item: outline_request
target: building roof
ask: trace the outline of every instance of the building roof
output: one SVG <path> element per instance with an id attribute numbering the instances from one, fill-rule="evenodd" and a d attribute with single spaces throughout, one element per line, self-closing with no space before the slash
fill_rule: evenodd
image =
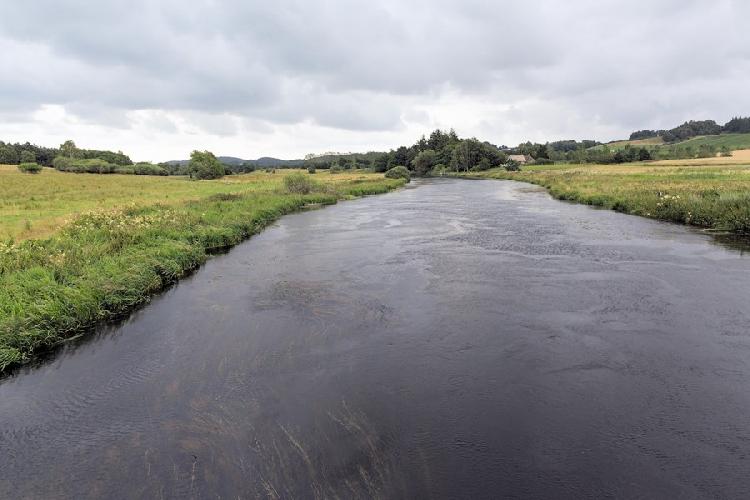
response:
<path id="1" fill-rule="evenodd" d="M 515 161 L 522 163 L 529 162 L 527 161 L 532 161 L 533 159 L 531 156 L 527 155 L 509 155 L 508 158 Z"/>

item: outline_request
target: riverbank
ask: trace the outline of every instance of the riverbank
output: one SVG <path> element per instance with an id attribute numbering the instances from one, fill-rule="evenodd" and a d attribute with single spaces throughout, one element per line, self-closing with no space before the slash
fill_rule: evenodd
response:
<path id="1" fill-rule="evenodd" d="M 545 165 L 524 167 L 521 172 L 510 172 L 499 169 L 455 175 L 466 178 L 516 180 L 535 184 L 545 187 L 553 197 L 655 219 L 696 226 L 708 229 L 739 234 L 750 234 L 750 165 L 709 165 L 681 164 L 659 165 L 644 163 L 638 164 L 604 165 Z"/>
<path id="2" fill-rule="evenodd" d="M 47 170 L 36 176 L 4 171 L 4 208 L 31 203 L 36 206 L 20 209 L 21 217 L 33 218 L 40 226 L 47 227 L 50 219 L 61 226 L 43 239 L 8 240 L 0 243 L 0 371 L 28 360 L 33 355 L 81 333 L 97 323 L 127 313 L 204 262 L 212 251 L 230 247 L 257 233 L 283 215 L 300 210 L 312 204 L 328 205 L 351 197 L 384 193 L 403 185 L 403 181 L 386 179 L 382 175 L 357 172 L 335 175 L 321 172 L 312 176 L 319 187 L 309 194 L 293 194 L 284 189 L 283 174 L 254 173 L 215 181 L 193 181 L 152 177 L 136 179 L 117 175 L 62 174 Z M 0 228 L 10 234 L 15 218 L 7 217 L 8 227 Z M 73 216 L 82 207 L 99 208 Z M 106 195 L 117 193 L 116 202 Z"/>

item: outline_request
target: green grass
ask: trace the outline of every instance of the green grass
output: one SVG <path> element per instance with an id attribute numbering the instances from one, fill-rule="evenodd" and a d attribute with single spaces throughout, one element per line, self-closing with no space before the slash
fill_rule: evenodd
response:
<path id="1" fill-rule="evenodd" d="M 211 251 L 232 246 L 256 233 L 281 216 L 301 209 L 310 204 L 333 204 L 338 200 L 362 195 L 383 193 L 402 185 L 403 181 L 385 179 L 382 175 L 358 173 L 304 175 L 314 178 L 313 188 L 306 194 L 291 193 L 284 186 L 284 174 L 259 173 L 213 181 L 192 182 L 185 179 L 86 174 L 58 174 L 46 170 L 41 175 L 33 176 L 3 172 L 4 202 L 14 202 L 22 217 L 46 228 L 45 221 L 67 219 L 60 229 L 48 232 L 48 237 L 0 244 L 0 371 L 29 359 L 36 352 L 47 349 L 105 320 L 124 314 L 204 262 Z M 0 226 L 6 232 L 19 231 L 13 220 L 3 217 Z M 33 215 L 21 209 L 30 198 L 34 198 Z M 78 213 L 82 208 L 95 210 Z"/>
<path id="2" fill-rule="evenodd" d="M 616 150 L 623 149 L 629 145 L 633 147 L 644 147 L 660 145 L 664 144 L 663 138 L 659 137 L 653 137 L 651 138 L 642 139 L 634 140 L 627 140 L 617 141 L 606 144 L 607 147 L 611 150 Z M 604 146 L 595 146 L 593 148 L 601 148 Z"/>
<path id="3" fill-rule="evenodd" d="M 702 145 L 708 145 L 713 146 L 719 149 L 726 146 L 731 150 L 750 149 L 750 134 L 726 134 L 703 136 L 696 137 L 680 142 L 665 144 L 660 137 L 637 140 L 625 140 L 612 142 L 605 145 L 594 146 L 589 149 L 602 149 L 606 146 L 610 150 L 615 151 L 623 149 L 627 146 L 637 147 L 635 148 L 645 147 L 651 150 L 661 147 L 680 146 L 691 146 L 696 149 Z"/>
<path id="4" fill-rule="evenodd" d="M 750 134 L 720 134 L 722 135 L 703 136 L 695 137 L 679 143 L 680 146 L 692 146 L 696 148 L 702 145 L 710 145 L 718 148 L 727 147 L 732 150 L 745 149 L 750 149 Z"/>
<path id="5" fill-rule="evenodd" d="M 555 198 L 602 207 L 640 216 L 739 234 L 750 234 L 750 165 L 695 165 L 687 162 L 685 165 L 672 165 L 668 166 L 641 164 L 601 165 L 558 165 L 526 167 L 520 172 L 508 172 L 498 169 L 467 174 L 472 178 L 507 179 L 533 183 L 545 187 Z"/>

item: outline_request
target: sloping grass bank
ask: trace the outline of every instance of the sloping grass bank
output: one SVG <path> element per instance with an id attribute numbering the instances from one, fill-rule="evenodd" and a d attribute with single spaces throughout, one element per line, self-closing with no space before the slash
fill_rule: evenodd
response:
<path id="1" fill-rule="evenodd" d="M 315 191 L 308 194 L 294 194 L 284 188 L 280 176 L 271 189 L 215 193 L 200 199 L 168 204 L 152 204 L 89 212 L 75 218 L 52 236 L 45 239 L 32 239 L 16 243 L 0 243 L 0 371 L 27 360 L 35 353 L 49 348 L 84 331 L 101 321 L 114 318 L 131 310 L 205 261 L 211 251 L 232 246 L 258 232 L 283 215 L 299 210 L 310 204 L 333 204 L 345 198 L 386 192 L 402 185 L 402 181 L 385 179 L 380 175 L 367 175 L 343 181 L 333 176 L 318 176 Z"/>
<path id="2" fill-rule="evenodd" d="M 626 213 L 672 222 L 740 234 L 750 234 L 750 166 L 677 165 L 659 166 L 645 164 L 633 165 L 557 165 L 528 167 L 520 172 L 509 172 L 502 170 L 469 173 L 463 177 L 516 180 L 543 186 L 556 198 L 610 209 Z"/>

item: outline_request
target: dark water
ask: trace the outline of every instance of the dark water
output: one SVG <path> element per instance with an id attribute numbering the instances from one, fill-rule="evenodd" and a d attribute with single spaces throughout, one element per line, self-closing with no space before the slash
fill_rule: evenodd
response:
<path id="1" fill-rule="evenodd" d="M 750 493 L 750 260 L 739 251 L 684 228 L 559 202 L 526 185 L 503 182 L 447 180 L 292 216 L 204 267 L 117 327 L 103 328 L 98 335 L 0 383 L 0 498 L 190 498 L 307 497 L 462 498 L 747 498 Z"/>

